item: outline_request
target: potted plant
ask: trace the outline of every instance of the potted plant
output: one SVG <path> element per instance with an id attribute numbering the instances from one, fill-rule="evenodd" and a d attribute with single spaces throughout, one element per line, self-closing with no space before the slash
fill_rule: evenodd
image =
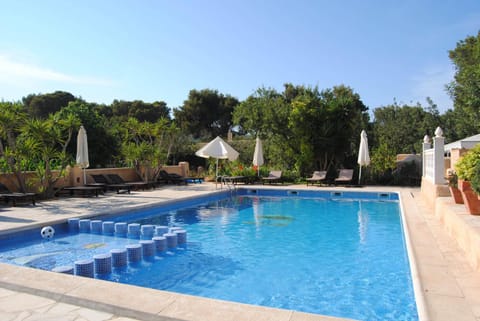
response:
<path id="1" fill-rule="evenodd" d="M 476 193 L 478 198 L 480 199 L 480 163 L 478 163 L 475 167 L 471 179 L 470 183 L 473 190 Z"/>
<path id="2" fill-rule="evenodd" d="M 457 162 L 455 166 L 456 172 L 458 176 L 458 187 L 462 193 L 462 197 L 465 204 L 470 214 L 476 215 L 480 215 L 480 201 L 477 194 L 472 188 L 471 183 L 473 179 L 476 182 L 477 179 L 480 179 L 479 175 L 476 174 L 480 165 L 480 145 L 478 145 L 469 151 Z M 478 183 L 478 191 L 480 191 L 480 180 Z"/>
<path id="3" fill-rule="evenodd" d="M 455 171 L 456 170 L 450 169 L 447 170 L 447 175 L 446 180 L 447 180 L 450 191 L 451 194 L 456 204 L 464 204 L 463 199 L 461 191 L 458 188 L 458 176 Z"/>

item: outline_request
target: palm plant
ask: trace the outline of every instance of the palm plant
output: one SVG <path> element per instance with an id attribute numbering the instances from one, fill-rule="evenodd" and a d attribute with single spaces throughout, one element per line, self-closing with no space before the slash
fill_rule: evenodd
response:
<path id="1" fill-rule="evenodd" d="M 172 123 L 166 119 L 161 119 L 155 123 L 141 122 L 134 118 L 130 118 L 124 123 L 123 138 L 121 152 L 126 161 L 134 168 L 139 176 L 142 177 L 142 167 L 146 167 L 153 168 L 153 179 L 155 180 L 159 174 L 162 165 L 165 164 L 170 156 L 179 134 L 178 128 Z M 146 176 L 145 180 L 150 180 Z"/>
<path id="2" fill-rule="evenodd" d="M 71 160 L 66 151 L 72 137 L 74 129 L 79 127 L 79 121 L 75 116 L 70 115 L 63 119 L 59 119 L 57 115 L 51 115 L 48 119 L 44 120 L 32 119 L 26 121 L 17 140 L 22 147 L 22 153 L 24 157 L 31 160 L 37 175 L 35 184 L 39 187 L 39 191 L 47 198 L 52 197 L 54 193 L 54 187 L 57 181 L 65 175 L 65 171 Z M 52 172 L 54 169 L 60 171 L 55 176 Z"/>

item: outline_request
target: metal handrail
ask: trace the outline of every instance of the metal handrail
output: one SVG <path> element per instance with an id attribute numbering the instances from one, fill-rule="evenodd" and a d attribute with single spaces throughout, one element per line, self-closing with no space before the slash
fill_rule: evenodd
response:
<path id="1" fill-rule="evenodd" d="M 221 184 L 225 184 L 231 193 L 236 192 L 236 187 L 232 180 L 225 176 L 222 176 L 221 179 Z"/>

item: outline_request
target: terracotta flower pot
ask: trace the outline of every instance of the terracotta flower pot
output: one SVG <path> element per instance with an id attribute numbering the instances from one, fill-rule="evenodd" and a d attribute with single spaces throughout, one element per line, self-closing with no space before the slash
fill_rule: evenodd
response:
<path id="1" fill-rule="evenodd" d="M 471 182 L 459 180 L 458 184 L 460 191 L 461 189 L 463 201 L 468 210 L 470 214 L 475 215 L 480 215 L 480 200 L 477 195 L 472 189 L 470 183 Z"/>
<path id="2" fill-rule="evenodd" d="M 461 191 L 456 187 L 454 186 L 449 186 L 450 192 L 456 204 L 462 204 L 464 203 Z"/>

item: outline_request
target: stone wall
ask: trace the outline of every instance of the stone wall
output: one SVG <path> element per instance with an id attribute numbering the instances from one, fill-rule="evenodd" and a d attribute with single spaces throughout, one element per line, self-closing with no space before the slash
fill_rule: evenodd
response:
<path id="1" fill-rule="evenodd" d="M 422 198 L 426 201 L 430 208 L 435 209 L 436 199 L 440 197 L 450 197 L 450 191 L 447 185 L 437 185 L 432 183 L 428 178 L 423 177 L 421 183 L 421 190 Z"/>
<path id="2" fill-rule="evenodd" d="M 96 174 L 118 174 L 126 181 L 141 181 L 143 180 L 137 173 L 134 168 L 99 168 L 91 169 L 87 168 L 85 171 L 87 181 L 86 184 L 94 183 L 93 178 L 89 175 Z M 56 184 L 56 187 L 75 186 L 84 185 L 84 174 L 83 169 L 77 166 L 72 167 L 67 167 L 65 177 L 59 179 Z M 166 166 L 161 167 L 169 173 L 175 173 L 184 177 L 189 177 L 189 164 L 186 162 L 182 162 L 177 165 Z M 9 188 L 13 192 L 19 191 L 19 187 L 15 175 L 11 174 L 0 174 L 0 182 Z M 36 192 L 38 189 L 35 182 L 36 178 L 36 173 L 32 172 L 26 172 L 26 179 L 30 191 Z M 53 175 L 58 175 L 59 171 L 53 171 Z M 148 170 L 150 169 L 142 169 L 142 172 Z"/>

